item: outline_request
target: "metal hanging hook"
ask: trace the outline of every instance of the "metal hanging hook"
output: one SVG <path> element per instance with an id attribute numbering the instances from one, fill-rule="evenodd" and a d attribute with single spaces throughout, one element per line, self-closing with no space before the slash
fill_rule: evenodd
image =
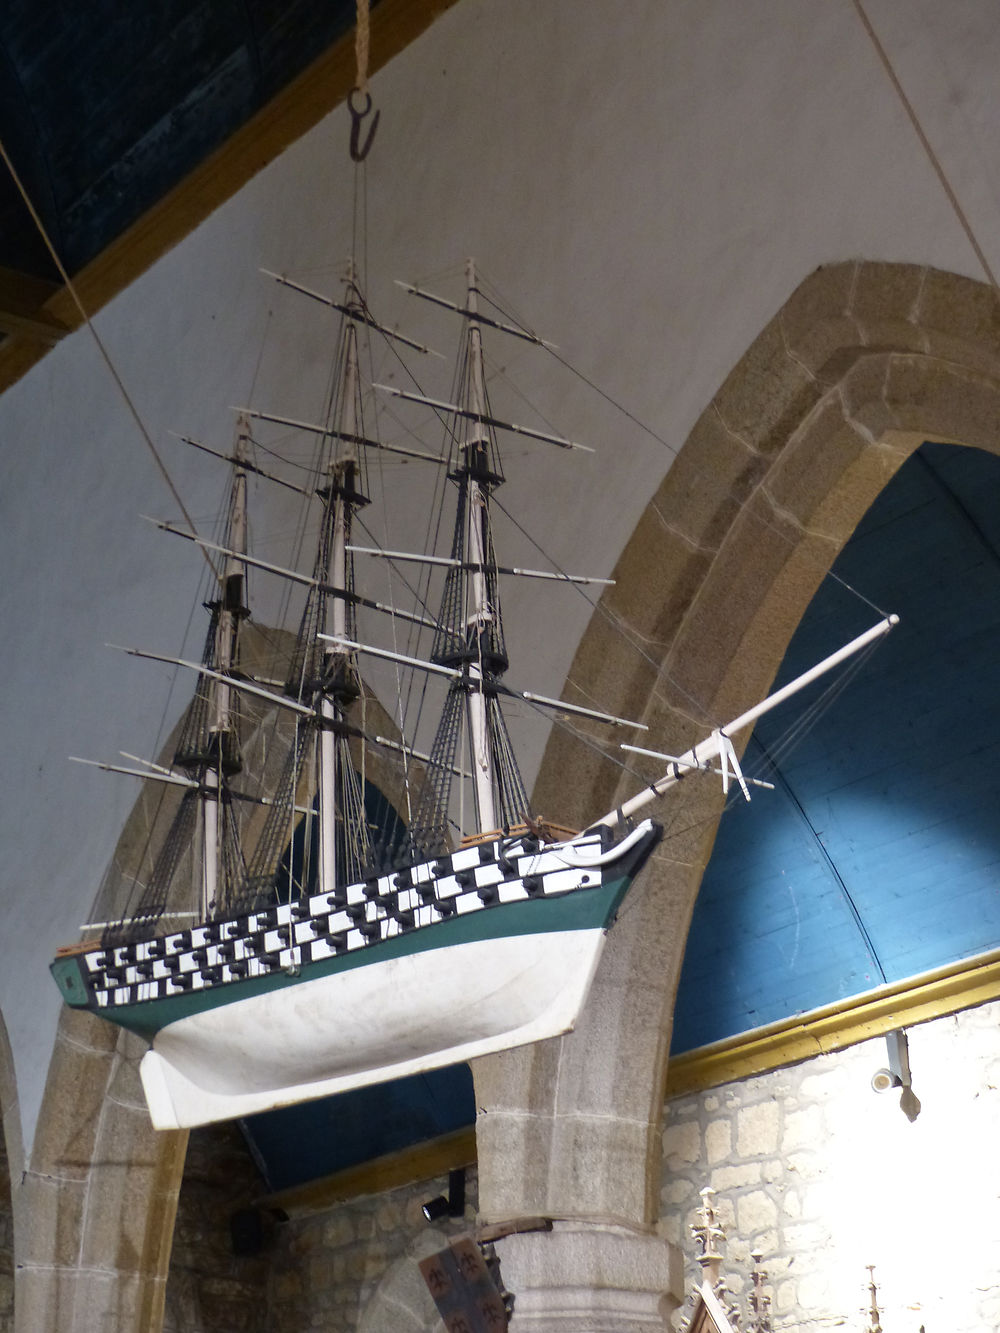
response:
<path id="1" fill-rule="evenodd" d="M 376 110 L 366 138 L 362 145 L 360 141 L 362 122 L 372 111 L 372 98 L 369 92 L 364 92 L 365 104 L 362 110 L 357 108 L 354 100 L 357 89 L 352 89 L 348 97 L 348 105 L 352 120 L 350 139 L 350 157 L 355 162 L 363 162 L 370 151 L 380 117 L 380 110 Z"/>

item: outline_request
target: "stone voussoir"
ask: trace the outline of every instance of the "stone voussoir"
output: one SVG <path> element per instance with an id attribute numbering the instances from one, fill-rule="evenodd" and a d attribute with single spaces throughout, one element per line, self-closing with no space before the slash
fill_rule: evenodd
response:
<path id="1" fill-rule="evenodd" d="M 920 432 L 931 438 L 951 439 L 995 452 L 1000 435 L 1000 364 L 995 376 L 936 358 L 916 358 L 912 356 L 896 356 L 891 359 L 885 392 L 887 400 L 901 430 Z"/>
<path id="2" fill-rule="evenodd" d="M 727 429 L 713 403 L 701 415 L 650 505 L 664 523 L 699 547 L 715 550 L 734 518 L 739 508 L 766 470 L 767 461 L 744 441 Z M 705 457 L 712 457 L 711 470 L 703 464 Z"/>
<path id="3" fill-rule="evenodd" d="M 846 540 L 870 504 L 872 496 L 885 485 L 905 457 L 901 450 L 873 441 L 868 431 L 859 428 L 853 419 L 845 419 L 840 395 L 831 395 L 819 406 L 774 467 L 768 482 L 768 495 L 784 515 L 793 517 L 803 528 L 838 545 Z"/>
<path id="4" fill-rule="evenodd" d="M 927 351 L 928 338 L 919 321 L 920 300 L 928 270 L 914 265 L 884 262 L 863 261 L 858 264 L 849 309 L 861 333 L 861 341 L 872 351 L 881 349 Z"/>
<path id="5" fill-rule="evenodd" d="M 928 268 L 920 293 L 917 319 L 927 338 L 927 353 L 993 375 L 1000 375 L 1000 299 L 992 289 L 981 282 L 951 273 Z"/>
<path id="6" fill-rule="evenodd" d="M 840 375 L 838 367 L 844 347 L 853 347 L 863 341 L 858 325 L 850 310 L 859 266 L 854 262 L 844 262 L 821 267 L 807 277 L 791 296 L 778 317 L 787 353 L 806 370 L 826 384 Z"/>
<path id="7" fill-rule="evenodd" d="M 775 318 L 762 332 L 726 379 L 715 398 L 715 405 L 725 426 L 758 453 L 770 455 L 781 448 L 791 431 L 822 394 L 824 387 L 800 362 L 789 355 L 779 318 Z"/>

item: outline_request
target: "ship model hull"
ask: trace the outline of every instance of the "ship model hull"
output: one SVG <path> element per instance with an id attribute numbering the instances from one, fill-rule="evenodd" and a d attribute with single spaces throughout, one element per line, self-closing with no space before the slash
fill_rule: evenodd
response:
<path id="1" fill-rule="evenodd" d="M 154 1126 L 165 1130 L 223 1120 L 418 1072 L 556 1035 L 571 1029 L 586 998 L 608 929 L 629 886 L 660 838 L 660 827 L 648 820 L 616 842 L 602 829 L 564 843 L 538 845 L 533 837 L 499 837 L 387 875 L 360 882 L 333 896 L 324 894 L 132 944 L 84 950 L 57 958 L 51 969 L 66 1002 L 134 1031 L 152 1043 L 140 1070 Z"/>
<path id="2" fill-rule="evenodd" d="M 208 560 L 208 632 L 200 662 L 129 648 L 131 654 L 198 672 L 198 683 L 168 765 L 139 759 L 137 768 L 99 766 L 182 792 L 176 803 L 156 798 L 142 865 L 121 875 L 113 864 L 92 917 L 102 939 L 61 950 L 51 968 L 65 1002 L 135 1032 L 151 1044 L 140 1067 L 153 1124 L 166 1130 L 238 1117 L 430 1069 L 554 1036 L 571 1029 L 581 1011 L 614 915 L 663 831 L 638 813 L 692 773 L 719 775 L 724 790 L 769 784 L 743 774 L 734 742 L 760 715 L 887 632 L 891 617 L 679 756 L 622 743 L 621 749 L 667 765 L 663 774 L 574 836 L 544 826 L 533 813 L 503 709 L 508 705 L 635 732 L 645 724 L 511 686 L 501 605 L 501 579 L 553 579 L 570 584 L 608 583 L 603 578 L 498 564 L 494 546 L 493 497 L 505 480 L 497 431 L 572 451 L 583 446 L 547 431 L 500 421 L 490 407 L 482 326 L 537 343 L 530 331 L 480 313 L 475 269 L 469 262 L 464 306 L 420 293 L 464 317 L 454 404 L 390 386 L 371 386 L 445 415 L 445 449 L 439 455 L 381 439 L 366 426 L 358 330 L 393 340 L 401 336 L 374 322 L 350 271 L 343 303 L 320 298 L 344 314 L 333 385 L 320 423 L 240 408 L 227 505 L 218 542 L 161 522 L 160 527 L 200 545 Z M 449 555 L 356 546 L 352 535 L 357 512 L 368 503 L 370 451 L 446 470 L 438 498 L 455 517 Z M 321 507 L 311 576 L 248 553 L 248 475 L 300 492 L 307 512 Z M 301 619 L 287 662 L 258 680 L 244 651 L 250 571 L 301 592 Z M 300 486 L 259 466 L 250 423 L 258 418 L 321 440 L 307 486 Z M 359 662 L 363 655 L 393 663 L 395 710 L 388 737 L 372 729 Z M 393 587 L 413 595 L 410 609 L 368 598 L 355 576 L 355 561 L 389 560 Z M 405 793 L 406 830 L 368 761 L 377 752 L 390 788 Z M 428 755 L 415 750 L 425 700 L 438 714 Z M 390 614 L 392 647 L 357 636 Z M 426 605 L 436 569 L 442 586 L 436 615 Z M 275 719 L 259 734 L 250 720 L 263 706 Z M 414 586 L 398 567 L 422 568 Z M 319 294 L 279 278 L 313 300 Z"/>

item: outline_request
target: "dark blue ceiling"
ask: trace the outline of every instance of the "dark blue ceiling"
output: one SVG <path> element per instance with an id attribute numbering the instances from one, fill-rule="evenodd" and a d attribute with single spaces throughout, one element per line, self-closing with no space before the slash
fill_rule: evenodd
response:
<path id="1" fill-rule="evenodd" d="M 902 622 L 778 767 L 777 790 L 731 806 L 725 813 L 694 914 L 675 1013 L 674 1051 L 683 1051 L 1000 946 L 1000 712 L 995 703 L 1000 655 L 1000 459 L 973 449 L 927 443 L 904 465 L 878 498 L 835 564 L 834 573 L 879 606 L 898 613 Z M 789 648 L 778 679 L 789 679 L 878 618 L 836 580 L 827 578 L 814 598 Z M 759 722 L 747 752 L 747 770 L 758 770 L 804 707 L 799 701 Z"/>
<path id="2" fill-rule="evenodd" d="M 154 4 L 104 0 L 70 3 L 66 0 L 7 0 L 0 8 L 0 136 L 70 273 L 75 273 L 197 166 L 355 23 L 355 0 L 160 0 Z M 55 278 L 54 270 L 6 170 L 0 170 L 0 265 L 42 278 Z"/>
<path id="3" fill-rule="evenodd" d="M 467 1063 L 249 1117 L 240 1124 L 265 1182 L 271 1191 L 285 1190 L 469 1126 L 475 1122 L 475 1102 L 471 1072 Z"/>

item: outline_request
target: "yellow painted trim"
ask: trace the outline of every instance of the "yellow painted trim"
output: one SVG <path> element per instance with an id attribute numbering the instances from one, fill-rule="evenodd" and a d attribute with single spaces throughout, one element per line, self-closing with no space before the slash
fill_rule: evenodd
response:
<path id="1" fill-rule="evenodd" d="M 902 1027 L 907 1027 L 969 1008 L 1000 997 L 1000 949 L 811 1011 L 805 1014 L 685 1053 L 670 1060 L 667 1079 L 667 1097 L 673 1097 L 745 1078 L 843 1048 Z"/>
<path id="2" fill-rule="evenodd" d="M 466 1128 L 307 1183 L 263 1197 L 255 1201 L 258 1207 L 283 1211 L 289 1215 L 325 1210 L 351 1199 L 384 1192 L 440 1176 L 454 1169 L 474 1165 L 477 1159 L 475 1127 Z"/>
<path id="3" fill-rule="evenodd" d="M 347 98 L 355 79 L 354 35 L 352 30 L 323 54 L 142 217 L 73 278 L 87 313 L 93 315 L 135 280 L 274 159 Z M 371 72 L 379 70 L 404 49 L 458 0 L 380 0 L 371 13 Z M 43 306 L 32 338 L 12 333 L 0 343 L 0 392 L 9 387 L 43 357 L 49 348 L 37 340 L 43 326 L 51 330 L 71 330 L 80 326 L 80 316 L 66 288 L 59 287 Z M 348 156 L 348 123 L 345 117 L 343 151 L 346 172 L 352 169 Z M 381 134 L 392 132 L 383 124 Z"/>
<path id="4" fill-rule="evenodd" d="M 48 313 L 43 306 L 59 290 L 58 285 L 22 272 L 0 267 L 0 332 L 25 336 L 32 341 L 52 346 L 68 333 L 68 327 Z"/>

